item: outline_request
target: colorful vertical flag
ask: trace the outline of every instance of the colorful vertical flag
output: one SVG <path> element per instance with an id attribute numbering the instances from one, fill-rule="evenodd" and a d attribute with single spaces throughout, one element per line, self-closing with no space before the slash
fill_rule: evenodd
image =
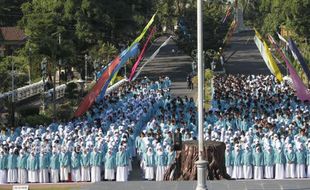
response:
<path id="1" fill-rule="evenodd" d="M 146 49 L 151 39 L 155 33 L 156 29 L 157 28 L 153 27 L 150 34 L 149 35 L 144 45 L 142 50 L 141 50 L 140 54 L 137 59 L 134 65 L 133 65 L 129 79 L 130 82 L 132 80 L 137 69 L 140 63 L 141 62 L 146 51 Z"/>
<path id="2" fill-rule="evenodd" d="M 296 71 L 285 54 L 280 48 L 277 44 L 276 42 L 270 34 L 269 37 L 268 35 L 270 41 L 281 56 L 282 58 L 285 62 L 288 69 L 294 85 L 296 92 L 297 97 L 301 100 L 304 101 L 308 100 L 309 102 L 310 100 L 310 94 L 309 90 L 304 84 L 301 79 L 298 75 Z"/>
<path id="3" fill-rule="evenodd" d="M 157 11 L 152 17 L 144 28 L 140 35 L 137 37 L 127 49 L 128 52 L 135 44 L 139 43 L 146 33 L 150 27 L 153 23 L 155 19 L 155 15 L 156 17 Z M 110 82 L 113 84 L 115 80 L 118 73 L 119 72 L 115 72 L 115 75 L 114 73 L 113 77 Z"/>
<path id="4" fill-rule="evenodd" d="M 166 39 L 164 43 L 162 44 L 161 45 L 151 56 L 141 67 L 134 77 L 133 78 L 132 80 L 135 80 L 139 75 L 145 66 L 149 63 L 157 56 L 161 49 L 162 48 L 167 45 L 172 37 L 171 35 L 170 37 Z"/>
<path id="5" fill-rule="evenodd" d="M 300 64 L 303 69 L 303 70 L 306 75 L 309 81 L 310 79 L 310 72 L 309 68 L 304 59 L 304 58 L 298 49 L 297 46 L 291 38 L 288 41 L 289 47 L 292 52 L 295 56 L 294 57 Z"/>
<path id="6" fill-rule="evenodd" d="M 271 53 L 267 44 L 263 39 L 261 35 L 255 29 L 256 36 L 255 34 L 254 40 L 265 62 L 267 66 L 271 72 L 277 79 L 279 82 L 283 81 L 283 78 L 281 73 Z"/>

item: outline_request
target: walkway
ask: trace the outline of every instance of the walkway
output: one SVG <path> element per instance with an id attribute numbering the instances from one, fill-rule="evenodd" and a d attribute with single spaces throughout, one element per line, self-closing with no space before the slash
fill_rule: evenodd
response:
<path id="1" fill-rule="evenodd" d="M 228 74 L 245 74 L 249 75 L 256 74 L 264 74 L 269 75 L 271 74 L 268 68 L 264 62 L 256 45 L 254 41 L 255 31 L 246 31 L 248 32 L 243 32 L 235 34 L 234 35 L 229 45 L 225 50 L 224 55 L 225 59 L 227 62 L 225 66 L 226 72 Z M 279 66 L 283 74 L 285 74 L 285 69 L 281 66 Z"/>
<path id="2" fill-rule="evenodd" d="M 192 71 L 192 59 L 190 56 L 186 55 L 179 50 L 175 42 L 171 39 L 168 45 L 162 48 L 160 52 L 154 60 L 147 65 L 141 73 L 140 77 L 146 76 L 153 80 L 157 80 L 159 76 L 169 76 L 172 81 L 172 85 L 171 90 L 172 93 L 175 97 L 180 96 L 185 97 L 183 96 L 194 97 L 195 99 L 195 88 L 192 92 L 187 90 L 186 78 L 188 74 Z M 148 51 L 148 55 L 145 56 L 148 57 L 168 38 L 166 37 L 161 37 L 153 44 Z"/>

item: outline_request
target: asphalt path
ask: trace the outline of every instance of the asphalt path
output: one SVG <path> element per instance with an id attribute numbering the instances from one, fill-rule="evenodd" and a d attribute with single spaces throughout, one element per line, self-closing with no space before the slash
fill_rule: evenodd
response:
<path id="1" fill-rule="evenodd" d="M 256 45 L 254 41 L 255 31 L 244 31 L 246 32 L 237 33 L 233 35 L 231 41 L 228 45 L 224 50 L 224 55 L 226 63 L 225 64 L 226 74 L 236 74 L 255 75 L 259 74 L 270 75 L 271 73 L 268 68 L 264 62 Z M 277 64 L 284 75 L 286 73 L 285 68 L 281 65 Z"/>
<path id="2" fill-rule="evenodd" d="M 167 76 L 171 79 L 172 83 L 171 90 L 172 95 L 176 97 L 179 96 L 183 97 L 186 96 L 195 98 L 197 88 L 190 92 L 187 88 L 186 78 L 188 74 L 192 72 L 192 63 L 193 61 L 191 57 L 183 53 L 177 46 L 177 45 L 173 39 L 171 39 L 167 46 L 163 47 L 160 52 L 153 61 L 144 67 L 139 77 L 141 78 L 145 76 L 153 80 L 157 80 L 161 76 Z M 157 39 L 150 47 L 145 57 L 144 62 L 147 61 L 149 56 L 154 53 L 159 46 L 168 38 L 168 36 L 164 36 Z M 143 63 L 139 64 L 142 65 Z"/>

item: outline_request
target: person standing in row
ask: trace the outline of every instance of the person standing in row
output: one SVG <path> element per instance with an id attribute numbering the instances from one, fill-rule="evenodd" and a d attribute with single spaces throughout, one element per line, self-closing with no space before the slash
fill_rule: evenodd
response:
<path id="1" fill-rule="evenodd" d="M 90 175 L 90 154 L 89 154 L 87 149 L 85 149 L 87 148 L 83 149 L 83 153 L 81 155 L 81 181 L 86 182 L 90 181 L 91 180 Z"/>
<path id="2" fill-rule="evenodd" d="M 159 148 L 156 155 L 155 159 L 156 167 L 156 181 L 162 181 L 164 180 L 165 170 L 167 163 L 167 156 L 163 151 L 162 147 L 159 147 Z"/>
<path id="3" fill-rule="evenodd" d="M 8 172 L 7 179 L 8 183 L 16 183 L 17 181 L 17 156 L 14 152 L 13 149 L 10 149 L 9 154 L 7 160 L 8 158 L 7 169 L 8 167 Z"/>
<path id="4" fill-rule="evenodd" d="M 268 179 L 273 179 L 274 177 L 274 154 L 273 150 L 271 146 L 268 146 L 266 151 L 264 152 L 264 156 L 265 172 L 265 178 Z"/>
<path id="5" fill-rule="evenodd" d="M 49 173 L 48 175 L 49 162 L 50 162 L 48 153 L 42 151 L 40 154 L 39 159 L 39 182 L 42 183 L 48 183 L 49 181 Z"/>
<path id="6" fill-rule="evenodd" d="M 53 150 L 50 160 L 51 177 L 51 183 L 58 183 L 59 181 L 59 172 L 60 168 L 59 155 L 56 151 L 57 150 Z"/>
<path id="7" fill-rule="evenodd" d="M 289 144 L 288 147 L 287 153 L 285 154 L 286 162 L 286 178 L 295 178 L 296 174 L 295 171 L 296 155 L 293 149 L 293 148 L 292 144 Z"/>
<path id="8" fill-rule="evenodd" d="M 64 147 L 61 152 L 59 157 L 60 167 L 60 181 L 63 182 L 67 182 L 69 180 L 70 164 L 70 155 L 66 148 Z"/>
<path id="9" fill-rule="evenodd" d="M 97 147 L 96 146 L 93 150 L 93 151 L 90 156 L 91 173 L 91 182 L 97 182 L 101 181 L 101 170 L 102 160 L 103 156 L 102 156 L 101 152 L 99 152 Z"/>
<path id="10" fill-rule="evenodd" d="M 296 177 L 299 178 L 305 178 L 306 176 L 306 172 L 305 174 L 306 168 L 305 164 L 306 162 L 306 153 L 303 148 L 303 145 L 302 144 L 298 144 L 297 146 L 296 157 Z"/>
<path id="11" fill-rule="evenodd" d="M 144 156 L 145 173 L 145 179 L 148 180 L 153 180 L 154 178 L 154 173 L 155 161 L 155 157 L 153 151 L 153 150 L 150 146 L 147 150 L 147 151 Z"/>
<path id="12" fill-rule="evenodd" d="M 80 154 L 76 153 L 78 152 L 73 151 L 71 158 L 71 172 L 72 180 L 73 182 L 77 182 L 81 181 L 81 161 Z"/>
<path id="13" fill-rule="evenodd" d="M 253 152 L 253 157 L 254 173 L 254 179 L 263 179 L 263 173 L 264 159 L 263 154 L 260 147 L 258 146 L 257 145 L 255 152 L 254 154 Z"/>
<path id="14" fill-rule="evenodd" d="M 120 146 L 119 149 L 119 150 L 116 155 L 116 164 L 117 168 L 116 181 L 127 181 L 128 179 L 128 168 L 129 156 L 125 150 L 124 151 L 124 147 Z"/>
<path id="15" fill-rule="evenodd" d="M 106 155 L 104 160 L 105 176 L 104 178 L 109 181 L 115 180 L 115 175 L 116 161 L 115 154 L 113 154 L 112 150 L 108 150 L 107 154 Z"/>
<path id="16" fill-rule="evenodd" d="M 7 183 L 7 156 L 4 152 L 4 150 L 0 150 L 0 184 L 3 184 Z"/>
<path id="17" fill-rule="evenodd" d="M 28 158 L 26 154 L 25 154 L 23 149 L 22 149 L 19 151 L 19 155 L 17 160 L 18 174 L 18 183 L 23 184 L 27 183 L 28 182 L 27 165 L 27 158 Z"/>
<path id="18" fill-rule="evenodd" d="M 251 152 L 250 148 L 248 144 L 245 145 L 245 150 L 243 152 L 242 157 L 243 171 L 245 180 L 246 179 L 252 179 L 253 173 L 252 175 L 253 171 L 253 165 L 252 167 L 253 162 L 253 158 L 252 151 Z"/>
<path id="19" fill-rule="evenodd" d="M 28 175 L 28 181 L 31 183 L 38 183 L 39 181 L 39 177 L 38 173 L 39 167 L 39 160 L 37 154 L 36 156 L 34 151 L 33 149 L 28 157 L 27 163 Z"/>
<path id="20" fill-rule="evenodd" d="M 275 162 L 274 160 L 275 164 L 275 179 L 284 179 L 285 177 L 285 166 L 284 168 L 285 162 L 285 157 L 281 146 L 279 145 L 278 144 L 277 149 L 275 152 Z"/>

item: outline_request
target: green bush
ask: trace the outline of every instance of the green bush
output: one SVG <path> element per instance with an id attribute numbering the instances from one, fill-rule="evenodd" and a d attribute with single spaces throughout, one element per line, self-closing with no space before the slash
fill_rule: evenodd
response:
<path id="1" fill-rule="evenodd" d="M 31 126 L 44 125 L 48 124 L 52 122 L 52 119 L 49 117 L 45 115 L 31 115 L 21 119 L 21 124 L 27 124 Z"/>
<path id="2" fill-rule="evenodd" d="M 39 109 L 38 107 L 26 107 L 24 108 L 19 110 L 18 113 L 22 116 L 20 117 L 25 117 L 33 115 L 38 115 L 40 110 Z"/>
<path id="3" fill-rule="evenodd" d="M 78 98 L 80 94 L 78 88 L 78 84 L 73 82 L 69 82 L 71 83 L 68 83 L 65 91 L 65 98 L 72 100 L 72 99 L 76 99 Z"/>

